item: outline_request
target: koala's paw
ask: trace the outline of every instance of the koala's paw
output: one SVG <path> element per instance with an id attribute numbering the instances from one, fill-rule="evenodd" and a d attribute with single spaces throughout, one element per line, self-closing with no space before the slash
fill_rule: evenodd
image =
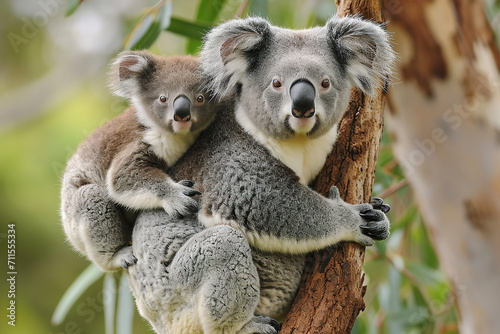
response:
<path id="1" fill-rule="evenodd" d="M 360 226 L 361 233 L 371 239 L 373 239 L 368 243 L 373 244 L 373 240 L 382 240 L 387 239 L 390 234 L 389 230 L 390 224 L 388 219 L 385 214 L 390 210 L 390 206 L 383 203 L 383 200 L 379 198 L 372 198 L 369 204 L 363 204 L 355 206 L 363 222 Z"/>
<path id="2" fill-rule="evenodd" d="M 112 262 L 115 263 L 116 267 L 122 267 L 126 269 L 133 265 L 137 262 L 137 258 L 134 255 L 132 250 L 132 246 L 127 246 L 118 250 L 113 256 Z"/>
<path id="3" fill-rule="evenodd" d="M 373 207 L 375 209 L 380 210 L 384 213 L 386 213 L 390 211 L 390 207 L 387 203 L 386 205 L 381 198 L 376 197 L 370 199 L 370 203 Z"/>
<path id="4" fill-rule="evenodd" d="M 374 244 L 374 240 L 383 240 L 389 237 L 389 228 L 390 224 L 388 219 L 385 214 L 390 211 L 390 206 L 384 203 L 382 199 L 378 198 L 371 198 L 370 203 L 366 203 L 357 205 L 352 205 L 344 202 L 341 198 L 337 187 L 332 186 L 327 197 L 332 200 L 340 207 L 348 222 L 348 229 L 355 234 L 354 240 L 363 245 L 370 246 Z"/>
<path id="5" fill-rule="evenodd" d="M 173 193 L 167 198 L 163 201 L 163 207 L 167 214 L 171 215 L 184 216 L 194 213 L 198 211 L 198 203 L 193 197 L 201 194 L 200 192 L 192 188 L 194 184 L 192 181 L 182 180 L 175 184 L 175 188 Z"/>
<path id="6" fill-rule="evenodd" d="M 266 316 L 255 316 L 251 321 L 246 324 L 241 330 L 236 333 L 239 334 L 276 334 L 280 331 L 281 327 L 280 323 L 274 319 Z"/>

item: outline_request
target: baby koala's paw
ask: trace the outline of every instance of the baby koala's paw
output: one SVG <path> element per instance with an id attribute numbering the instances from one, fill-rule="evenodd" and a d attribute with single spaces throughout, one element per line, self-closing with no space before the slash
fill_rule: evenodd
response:
<path id="1" fill-rule="evenodd" d="M 132 246 L 125 246 L 117 251 L 113 256 L 112 261 L 113 261 L 115 265 L 113 266 L 118 267 L 122 267 L 126 269 L 133 265 L 137 262 L 137 258 L 134 255 L 132 250 Z"/>
<path id="2" fill-rule="evenodd" d="M 175 184 L 174 190 L 172 194 L 167 198 L 163 200 L 163 207 L 167 214 L 172 215 L 185 216 L 198 211 L 198 203 L 193 197 L 201 194 L 200 192 L 192 188 L 194 184 L 192 181 L 186 180 L 182 180 Z"/>

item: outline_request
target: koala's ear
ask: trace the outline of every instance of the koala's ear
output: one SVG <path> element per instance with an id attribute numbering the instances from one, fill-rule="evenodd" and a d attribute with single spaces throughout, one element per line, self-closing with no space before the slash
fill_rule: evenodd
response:
<path id="1" fill-rule="evenodd" d="M 243 19 L 237 19 L 229 21 L 216 27 L 209 32 L 204 39 L 204 44 L 200 56 L 200 61 L 202 70 L 207 82 L 208 89 L 215 95 L 223 96 L 231 90 L 242 77 L 249 67 L 253 65 L 259 59 L 259 54 L 270 34 L 270 25 L 265 19 L 254 17 Z"/>
<path id="2" fill-rule="evenodd" d="M 146 51 L 123 51 L 116 57 L 111 66 L 109 84 L 113 94 L 125 98 L 130 99 L 138 94 L 140 89 L 142 73 L 149 70 L 153 70 L 154 64 L 154 56 Z"/>
<path id="3" fill-rule="evenodd" d="M 328 43 L 342 71 L 351 81 L 354 86 L 358 87 L 366 94 L 373 96 L 378 90 L 384 86 L 385 82 L 389 79 L 395 56 L 390 44 L 389 37 L 382 26 L 356 17 L 348 17 L 340 18 L 336 16 L 330 19 L 326 25 Z"/>

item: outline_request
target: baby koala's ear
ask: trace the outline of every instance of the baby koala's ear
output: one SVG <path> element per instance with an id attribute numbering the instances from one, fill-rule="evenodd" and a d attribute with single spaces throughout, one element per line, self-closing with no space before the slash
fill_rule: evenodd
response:
<path id="1" fill-rule="evenodd" d="M 118 55 L 112 63 L 111 68 L 109 82 L 110 87 L 113 94 L 128 99 L 130 99 L 139 94 L 141 87 L 141 80 L 147 76 L 142 75 L 146 72 L 154 72 L 155 64 L 153 55 L 146 51 L 124 51 Z"/>

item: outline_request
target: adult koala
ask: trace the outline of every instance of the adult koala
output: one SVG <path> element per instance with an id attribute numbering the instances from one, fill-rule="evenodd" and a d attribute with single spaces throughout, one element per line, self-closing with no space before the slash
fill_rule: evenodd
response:
<path id="1" fill-rule="evenodd" d="M 158 332 L 253 333 L 275 333 L 278 327 L 272 318 L 282 320 L 290 307 L 296 293 L 304 266 L 305 254 L 344 241 L 354 241 L 368 246 L 389 236 L 388 206 L 379 201 L 357 205 L 345 203 L 334 186 L 327 199 L 307 187 L 322 167 L 336 139 L 337 125 L 347 107 L 352 87 L 358 87 L 366 94 L 371 95 L 381 88 L 383 81 L 389 74 L 394 57 L 387 35 L 380 26 L 357 18 L 333 17 L 322 27 L 296 31 L 275 27 L 262 18 L 248 18 L 229 21 L 213 29 L 206 37 L 201 56 L 201 65 L 212 92 L 224 98 L 220 104 L 217 118 L 190 149 L 169 172 L 174 180 L 192 179 L 202 192 L 199 217 L 172 218 L 163 211 L 145 212 L 139 217 L 133 235 L 134 253 L 138 259 L 136 266 L 130 268 L 131 283 L 141 314 L 150 320 Z"/>

